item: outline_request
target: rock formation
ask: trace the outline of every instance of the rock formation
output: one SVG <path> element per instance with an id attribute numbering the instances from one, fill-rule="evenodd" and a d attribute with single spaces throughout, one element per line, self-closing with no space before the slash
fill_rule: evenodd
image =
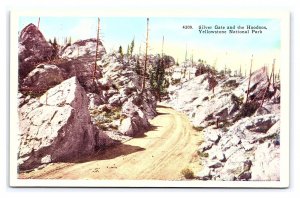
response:
<path id="1" fill-rule="evenodd" d="M 232 78 L 228 75 L 216 75 L 217 85 L 214 92 L 210 91 L 208 70 L 202 70 L 195 77 L 178 82 L 169 87 L 169 100 L 166 102 L 180 111 L 184 112 L 188 115 L 196 130 L 203 133 L 204 141 L 199 147 L 198 151 L 203 169 L 196 174 L 197 178 L 203 180 L 223 180 L 227 181 L 238 180 L 279 180 L 280 178 L 280 117 L 280 88 L 278 83 L 273 84 L 268 81 L 267 69 L 264 67 L 252 73 L 250 84 L 249 98 L 246 104 L 245 100 L 249 78 L 245 78 L 237 76 Z M 270 89 L 266 89 L 268 85 Z"/>
<path id="2" fill-rule="evenodd" d="M 30 24 L 21 31 L 19 42 L 19 72 L 20 76 L 18 97 L 19 101 L 19 143 L 18 164 L 20 170 L 28 170 L 45 163 L 68 161 L 76 161 L 92 154 L 99 149 L 104 149 L 110 145 L 117 143 L 143 133 L 149 129 L 150 125 L 148 120 L 153 118 L 156 114 L 156 100 L 148 88 L 141 92 L 140 77 L 137 71 L 137 56 L 127 56 L 121 58 L 120 54 L 107 54 L 100 40 L 98 46 L 98 59 L 95 58 L 97 39 L 80 40 L 65 46 L 49 44 L 36 26 Z M 172 64 L 172 57 L 167 57 L 168 65 Z"/>
<path id="3" fill-rule="evenodd" d="M 44 163 L 75 160 L 81 156 L 90 154 L 98 147 L 104 146 L 111 143 L 111 140 L 100 131 L 97 127 L 92 124 L 88 108 L 88 98 L 85 91 L 79 83 L 76 77 L 73 77 L 50 89 L 43 95 L 39 98 L 29 100 L 27 104 L 23 105 L 19 110 L 20 123 L 19 134 L 20 147 L 18 156 L 20 169 L 29 169 Z"/>
<path id="4" fill-rule="evenodd" d="M 54 49 L 45 39 L 43 35 L 35 25 L 31 24 L 30 24 L 24 28 L 21 32 L 19 38 L 19 77 L 22 79 L 40 63 L 51 59 L 54 53 Z"/>

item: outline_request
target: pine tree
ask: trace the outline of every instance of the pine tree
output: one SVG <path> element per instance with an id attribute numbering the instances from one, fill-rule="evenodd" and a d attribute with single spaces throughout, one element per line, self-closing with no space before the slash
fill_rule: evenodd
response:
<path id="1" fill-rule="evenodd" d="M 55 45 L 57 45 L 57 40 L 55 36 L 53 40 L 53 45 L 57 46 Z"/>
<path id="2" fill-rule="evenodd" d="M 119 46 L 118 54 L 119 52 L 121 56 L 122 58 L 123 56 L 123 51 L 122 46 Z"/>
<path id="3" fill-rule="evenodd" d="M 133 38 L 133 39 L 130 46 L 130 56 L 134 55 L 133 54 L 134 47 L 135 45 L 135 40 L 134 42 L 135 38 Z"/>
<path id="4" fill-rule="evenodd" d="M 163 52 L 164 44 L 164 38 L 163 36 L 162 45 L 162 53 L 158 60 L 155 63 L 155 64 L 150 73 L 150 81 L 151 89 L 155 92 L 157 97 L 160 102 L 161 100 L 161 95 L 164 94 L 166 87 L 168 87 L 168 82 L 165 77 L 165 57 Z"/>
<path id="5" fill-rule="evenodd" d="M 72 43 L 71 36 L 70 36 L 68 41 L 68 45 L 71 45 Z"/>
<path id="6" fill-rule="evenodd" d="M 56 37 L 54 37 L 53 42 L 51 44 L 54 50 L 53 51 L 52 58 L 50 59 L 56 59 L 58 54 L 59 48 Z"/>

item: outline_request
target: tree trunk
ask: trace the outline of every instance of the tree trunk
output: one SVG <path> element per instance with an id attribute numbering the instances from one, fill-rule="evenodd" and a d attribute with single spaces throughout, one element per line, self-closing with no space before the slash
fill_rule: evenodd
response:
<path id="1" fill-rule="evenodd" d="M 93 83 L 95 83 L 96 75 L 97 64 L 98 54 L 99 37 L 100 25 L 100 19 L 98 16 L 98 21 L 97 34 L 96 49 L 95 60 L 93 74 Z"/>
<path id="2" fill-rule="evenodd" d="M 148 54 L 147 55 L 148 51 L 148 44 L 149 28 L 149 18 L 147 18 L 147 28 L 146 41 L 146 45 L 145 60 L 144 66 L 143 77 L 142 92 L 143 92 L 145 88 L 146 78 L 146 72 L 147 66 L 148 56 L 147 58 Z"/>
<path id="3" fill-rule="evenodd" d="M 249 102 L 248 101 L 248 98 L 250 89 L 250 85 L 252 72 L 253 57 L 253 56 L 252 54 L 250 69 L 249 80 L 248 85 L 246 98 L 246 102 L 245 103 Z"/>

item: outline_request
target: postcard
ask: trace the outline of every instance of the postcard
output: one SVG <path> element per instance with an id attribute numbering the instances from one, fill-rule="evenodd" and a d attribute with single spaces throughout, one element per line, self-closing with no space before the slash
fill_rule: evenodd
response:
<path id="1" fill-rule="evenodd" d="M 10 185 L 21 187 L 35 186 L 94 187 L 258 187 L 283 188 L 289 185 L 289 12 L 225 11 L 204 10 L 174 11 L 124 11 L 95 9 L 82 11 L 71 10 L 63 11 L 12 10 L 11 17 L 10 113 Z"/>

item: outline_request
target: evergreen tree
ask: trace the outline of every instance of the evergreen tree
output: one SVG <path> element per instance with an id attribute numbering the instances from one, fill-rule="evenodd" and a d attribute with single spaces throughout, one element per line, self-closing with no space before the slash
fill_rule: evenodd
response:
<path id="1" fill-rule="evenodd" d="M 70 36 L 68 41 L 68 45 L 71 45 L 72 43 L 71 36 Z"/>
<path id="2" fill-rule="evenodd" d="M 54 37 L 53 41 L 54 42 L 50 44 L 52 45 L 54 49 L 52 55 L 52 59 L 56 59 L 58 55 L 59 47 L 59 45 L 58 45 L 56 37 Z"/>
<path id="3" fill-rule="evenodd" d="M 130 46 L 130 56 L 132 56 L 134 48 L 135 42 L 134 41 L 134 37 L 133 39 Z"/>
<path id="4" fill-rule="evenodd" d="M 153 67 L 150 72 L 150 83 L 152 91 L 154 91 L 155 94 L 159 101 L 161 101 L 161 96 L 165 94 L 166 92 L 166 88 L 170 85 L 165 77 L 165 76 L 164 57 L 161 57 L 156 61 L 154 66 Z"/>
<path id="5" fill-rule="evenodd" d="M 53 45 L 55 46 L 59 45 L 57 43 L 57 40 L 55 36 L 53 40 Z"/>
<path id="6" fill-rule="evenodd" d="M 119 46 L 118 54 L 119 52 L 123 58 L 123 51 L 122 46 Z"/>

